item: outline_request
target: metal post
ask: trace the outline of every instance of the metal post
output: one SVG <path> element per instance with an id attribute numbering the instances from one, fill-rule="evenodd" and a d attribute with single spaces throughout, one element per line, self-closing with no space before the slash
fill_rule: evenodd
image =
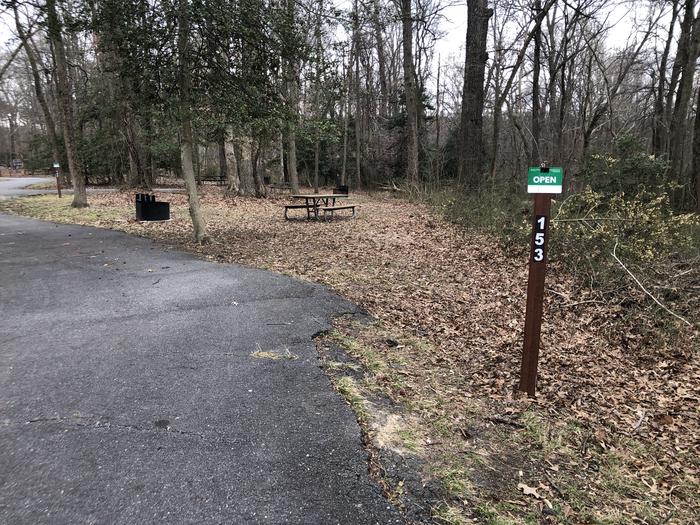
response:
<path id="1" fill-rule="evenodd" d="M 543 305 L 548 237 L 551 203 L 551 194 L 537 193 L 534 197 L 534 209 L 533 232 L 531 243 L 527 295 L 524 345 L 520 377 L 519 390 L 533 397 L 536 391 L 537 373 Z"/>

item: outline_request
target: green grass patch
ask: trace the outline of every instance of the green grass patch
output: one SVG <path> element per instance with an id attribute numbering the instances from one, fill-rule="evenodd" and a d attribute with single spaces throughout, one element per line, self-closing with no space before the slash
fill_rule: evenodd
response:
<path id="1" fill-rule="evenodd" d="M 0 211 L 54 222 L 92 225 L 100 221 L 112 222 L 117 221 L 126 221 L 133 218 L 132 214 L 123 207 L 112 207 L 98 206 L 78 209 L 71 207 L 72 196 L 59 197 L 54 195 L 36 196 L 24 197 L 0 202 Z"/>
<path id="2" fill-rule="evenodd" d="M 360 360 L 368 371 L 376 375 L 385 369 L 385 364 L 373 349 L 364 345 L 354 338 L 341 333 L 334 329 L 329 335 L 337 344 L 343 348 L 353 357 Z"/>
<path id="3" fill-rule="evenodd" d="M 365 400 L 359 392 L 359 390 L 353 378 L 348 376 L 344 376 L 337 379 L 336 384 L 336 388 L 350 406 L 355 413 L 357 418 L 361 423 L 366 424 L 369 416 L 366 405 Z"/>

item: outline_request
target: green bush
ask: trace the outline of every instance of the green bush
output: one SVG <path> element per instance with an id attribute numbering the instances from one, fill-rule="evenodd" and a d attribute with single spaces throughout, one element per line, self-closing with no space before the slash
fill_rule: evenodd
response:
<path id="1" fill-rule="evenodd" d="M 528 194 L 523 192 L 522 188 L 511 185 L 504 185 L 477 192 L 465 194 L 455 187 L 446 187 L 441 191 L 428 194 L 426 198 L 429 204 L 436 208 L 451 221 L 472 229 L 485 232 L 502 238 L 504 244 L 517 250 L 527 250 L 529 234 L 523 228 L 523 224 L 529 223 L 532 212 L 532 199 Z"/>
<path id="2" fill-rule="evenodd" d="M 668 192 L 653 192 L 643 189 L 631 197 L 619 193 L 609 196 L 589 188 L 566 199 L 557 206 L 553 214 L 553 228 L 552 235 L 556 240 L 553 245 L 552 256 L 562 260 L 577 261 L 606 260 L 617 244 L 617 255 L 633 264 L 651 266 L 667 260 L 697 256 L 699 219 L 697 214 L 677 213 L 671 208 Z"/>
<path id="3" fill-rule="evenodd" d="M 635 193 L 609 192 L 594 189 L 589 186 L 579 193 L 553 201 L 552 222 L 549 245 L 549 261 L 560 271 L 573 275 L 587 298 L 594 296 L 599 300 L 624 306 L 624 312 L 639 331 L 647 329 L 649 333 L 668 333 L 660 327 L 670 319 L 640 288 L 612 255 L 612 251 L 656 298 L 675 312 L 691 320 L 697 317 L 700 300 L 697 290 L 700 283 L 697 268 L 700 264 L 700 218 L 699 214 L 678 212 L 671 206 L 669 187 L 639 188 Z M 500 238 L 504 247 L 525 257 L 532 229 L 532 198 L 520 188 L 503 186 L 464 196 L 453 187 L 428 195 L 427 200 L 453 222 Z"/>
<path id="4" fill-rule="evenodd" d="M 692 293 L 697 285 L 697 265 L 700 258 L 700 217 L 696 214 L 675 212 L 671 206 L 669 192 L 662 189 L 654 191 L 642 189 L 630 196 L 620 193 L 609 195 L 588 187 L 583 192 L 569 197 L 556 206 L 553 215 L 550 243 L 550 260 L 576 275 L 581 284 L 613 301 L 629 304 L 636 302 L 648 306 L 652 304 L 628 273 L 614 257 L 613 253 L 642 284 L 667 306 L 681 315 L 692 316 L 697 314 L 697 293 Z M 655 306 L 649 313 L 656 317 L 657 310 Z M 653 324 L 660 321 L 654 317 Z"/>
<path id="5" fill-rule="evenodd" d="M 54 160 L 48 136 L 44 134 L 34 134 L 30 140 L 29 147 L 23 157 L 24 163 L 24 168 L 29 171 L 47 172 L 52 165 Z M 64 159 L 56 159 L 61 161 Z"/>
<path id="6" fill-rule="evenodd" d="M 615 139 L 613 154 L 593 154 L 584 158 L 579 168 L 577 179 L 594 190 L 608 194 L 622 193 L 627 194 L 635 194 L 640 187 L 655 188 L 668 183 L 667 179 L 670 165 L 667 160 L 661 159 L 647 153 L 635 136 L 622 134 Z"/>

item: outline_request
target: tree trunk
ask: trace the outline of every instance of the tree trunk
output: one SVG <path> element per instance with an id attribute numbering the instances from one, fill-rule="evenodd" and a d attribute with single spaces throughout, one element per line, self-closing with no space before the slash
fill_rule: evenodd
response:
<path id="1" fill-rule="evenodd" d="M 255 195 L 255 184 L 253 170 L 253 154 L 250 136 L 242 136 L 237 142 L 237 159 L 240 182 L 239 194 L 246 196 L 250 196 Z"/>
<path id="2" fill-rule="evenodd" d="M 251 164 L 252 170 L 252 174 L 254 185 L 254 190 L 255 196 L 261 198 L 266 196 L 266 189 L 263 176 L 260 171 L 259 166 L 259 159 L 262 148 L 260 143 L 255 144 L 254 141 L 251 141 L 252 147 L 252 160 Z"/>
<path id="3" fill-rule="evenodd" d="M 282 183 L 285 181 L 284 152 L 284 140 L 283 133 L 280 132 L 278 142 L 279 159 L 278 168 L 278 178 L 277 182 Z"/>
<path id="4" fill-rule="evenodd" d="M 403 47 L 403 61 L 404 87 L 406 103 L 406 174 L 408 182 L 412 188 L 417 189 L 419 182 L 418 122 L 418 104 L 415 73 L 413 59 L 413 39 L 412 0 L 401 0 L 401 4 Z"/>
<path id="5" fill-rule="evenodd" d="M 290 186 L 293 192 L 298 193 L 299 191 L 299 181 L 297 169 L 296 142 L 295 124 L 290 124 L 290 128 L 287 135 L 287 168 Z"/>
<path id="6" fill-rule="evenodd" d="M 499 48 L 502 43 L 499 41 L 496 48 L 494 63 L 492 69 L 494 72 L 494 92 L 493 125 L 492 136 L 491 155 L 489 171 L 489 176 L 492 182 L 495 183 L 496 177 L 496 171 L 499 152 L 500 138 L 500 128 L 502 117 L 502 104 L 499 104 L 501 89 L 500 73 L 501 69 L 501 58 Z"/>
<path id="7" fill-rule="evenodd" d="M 299 193 L 299 181 L 297 169 L 296 144 L 296 134 L 299 106 L 299 100 L 298 75 L 297 66 L 294 59 L 289 59 L 285 65 L 285 86 L 287 98 L 287 105 L 291 111 L 292 117 L 291 121 L 287 123 L 287 167 L 290 184 L 293 192 Z M 286 0 L 287 14 L 288 18 L 287 22 L 293 29 L 295 24 L 295 0 Z"/>
<path id="8" fill-rule="evenodd" d="M 228 180 L 228 164 L 226 152 L 226 134 L 225 129 L 221 128 L 218 132 L 217 142 L 218 156 L 219 177 L 223 180 Z"/>
<path id="9" fill-rule="evenodd" d="M 319 174 L 320 152 L 320 142 L 318 137 L 315 142 L 314 161 L 314 180 L 313 178 L 314 186 L 314 192 L 319 194 Z"/>
<path id="10" fill-rule="evenodd" d="M 345 186 L 347 179 L 346 172 L 347 174 L 348 133 L 349 129 L 350 101 L 350 84 L 351 80 L 350 65 L 352 62 L 352 53 L 351 53 L 345 77 L 345 96 L 344 105 L 343 140 L 342 163 L 340 179 L 340 185 Z"/>
<path id="11" fill-rule="evenodd" d="M 354 64 L 355 71 L 354 82 L 355 108 L 355 160 L 356 170 L 355 174 L 356 180 L 356 185 L 358 189 L 362 187 L 362 175 L 361 171 L 362 157 L 361 113 L 360 96 L 359 60 L 360 50 L 359 18 L 358 5 L 358 1 L 354 0 L 352 20 L 353 32 Z"/>
<path id="12" fill-rule="evenodd" d="M 319 124 L 323 116 L 323 112 L 320 101 L 320 91 L 321 89 L 320 82 L 322 63 L 322 56 L 323 50 L 322 45 L 321 22 L 321 14 L 323 11 L 323 0 L 319 0 L 318 15 L 316 21 L 315 31 L 316 57 L 316 72 L 314 84 L 314 112 Z M 318 194 L 319 192 L 320 145 L 321 135 L 320 128 L 317 124 L 315 131 L 314 152 L 314 192 Z"/>
<path id="13" fill-rule="evenodd" d="M 13 2 L 12 7 L 15 21 L 16 29 L 30 66 L 35 94 L 38 102 L 41 108 L 50 142 L 54 161 L 60 162 L 60 145 L 56 130 L 56 126 L 52 115 L 44 92 L 44 88 L 40 74 L 36 56 L 33 49 L 31 40 L 21 23 L 16 3 Z"/>
<path id="14" fill-rule="evenodd" d="M 143 156 L 145 165 L 144 168 L 144 178 L 146 187 L 151 188 L 156 184 L 158 175 L 157 160 L 151 148 L 153 132 L 153 127 L 150 115 L 145 120 L 145 130 L 146 144 L 143 150 Z"/>
<path id="15" fill-rule="evenodd" d="M 540 138 L 541 134 L 540 127 L 540 89 L 539 84 L 540 76 L 542 36 L 540 19 L 537 16 L 541 9 L 541 4 L 540 0 L 535 0 L 534 6 L 535 14 L 535 18 L 538 22 L 535 28 L 534 41 L 532 83 L 532 122 L 531 126 L 532 134 L 531 152 L 530 159 L 532 166 L 538 166 L 545 160 L 540 149 Z"/>
<path id="16" fill-rule="evenodd" d="M 380 11 L 379 0 L 373 0 L 373 7 L 372 20 L 376 44 L 379 78 L 379 83 L 381 100 L 379 106 L 379 112 L 380 116 L 384 117 L 388 116 L 389 102 L 388 86 L 386 68 L 386 53 L 383 34 L 383 28 L 380 19 Z"/>
<path id="17" fill-rule="evenodd" d="M 47 26 L 49 38 L 53 49 L 56 69 L 56 97 L 58 106 L 61 113 L 64 135 L 64 140 L 69 172 L 72 180 L 74 193 L 72 203 L 72 207 L 81 208 L 88 206 L 84 175 L 82 171 L 76 150 L 76 145 L 73 124 L 71 86 L 62 35 L 62 28 L 56 6 L 56 0 L 46 0 Z"/>
<path id="18" fill-rule="evenodd" d="M 681 74 L 673 114 L 671 128 L 670 149 L 671 171 L 677 182 L 682 182 L 685 172 L 684 154 L 685 150 L 688 118 L 688 109 L 692 94 L 693 86 L 692 86 L 700 41 L 700 20 L 694 20 L 683 55 L 677 59 L 683 60 Z M 686 7 L 693 15 L 695 0 L 689 0 Z"/>
<path id="19" fill-rule="evenodd" d="M 487 7 L 487 0 L 468 0 L 468 19 L 466 41 L 466 53 L 460 127 L 460 155 L 458 171 L 458 179 L 464 183 L 468 189 L 478 189 L 481 179 L 484 157 L 483 134 L 483 121 L 485 66 L 488 56 L 486 50 L 488 23 L 493 11 Z"/>
<path id="20" fill-rule="evenodd" d="M 441 67 L 441 58 L 438 54 L 438 63 L 436 83 L 436 97 L 435 120 L 435 133 L 436 131 L 435 144 L 434 173 L 433 172 L 435 186 L 439 188 L 440 173 L 442 168 L 440 139 L 441 129 L 441 87 L 440 83 Z"/>
<path id="21" fill-rule="evenodd" d="M 680 25 L 680 33 L 666 96 L 665 120 L 670 129 L 672 125 L 674 108 L 673 100 L 681 75 L 683 69 L 687 62 L 688 52 L 688 48 L 690 44 L 694 18 L 694 10 L 695 0 L 683 0 L 685 13 Z M 671 146 L 670 142 L 671 138 L 669 135 L 669 146 Z"/>
<path id="22" fill-rule="evenodd" d="M 697 212 L 700 212 L 700 88 L 698 94 L 694 126 L 693 147 L 692 151 L 693 159 L 692 167 L 693 171 L 692 178 L 692 184 L 694 184 L 694 190 L 696 202 L 695 207 Z"/>
<path id="23" fill-rule="evenodd" d="M 139 136 L 133 116 L 133 111 L 127 102 L 125 109 L 123 118 L 128 152 L 129 164 L 129 177 L 128 184 L 130 188 L 148 188 L 145 175 L 145 169 L 143 155 L 143 148 L 140 142 Z"/>
<path id="24" fill-rule="evenodd" d="M 668 61 L 671 46 L 673 42 L 674 30 L 678 12 L 677 6 L 678 0 L 673 3 L 672 12 L 672 17 L 669 26 L 669 31 L 660 62 L 659 73 L 659 77 L 656 88 L 656 93 L 654 105 L 654 116 L 652 134 L 652 150 L 655 155 L 660 156 L 667 152 L 668 136 L 667 122 L 664 117 L 665 111 L 664 104 L 666 85 L 666 80 Z"/>
<path id="25" fill-rule="evenodd" d="M 227 165 L 226 171 L 227 183 L 226 192 L 233 195 L 240 193 L 240 182 L 238 164 L 234 144 L 231 140 L 226 140 L 227 138 L 226 133 L 224 133 L 224 141 L 225 161 Z"/>
<path id="26" fill-rule="evenodd" d="M 194 145 L 191 118 L 191 77 L 189 41 L 189 9 L 188 0 L 179 0 L 178 7 L 178 26 L 177 47 L 179 62 L 179 86 L 180 92 L 179 109 L 181 142 L 180 150 L 182 174 L 188 194 L 189 210 L 193 226 L 195 240 L 199 243 L 206 241 L 206 226 L 201 213 L 196 183 L 193 156 Z"/>

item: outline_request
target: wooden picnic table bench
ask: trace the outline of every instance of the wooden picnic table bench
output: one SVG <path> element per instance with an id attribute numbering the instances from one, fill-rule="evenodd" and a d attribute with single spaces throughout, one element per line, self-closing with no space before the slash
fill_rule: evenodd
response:
<path id="1" fill-rule="evenodd" d="M 284 215 L 285 215 L 285 219 L 289 220 L 288 211 L 291 209 L 306 209 L 307 211 L 307 218 L 309 219 L 311 218 L 311 214 L 316 212 L 312 209 L 310 209 L 310 206 L 306 204 L 292 204 L 290 205 L 286 205 L 284 206 L 285 210 Z"/>
<path id="2" fill-rule="evenodd" d="M 329 211 L 332 218 L 335 211 L 344 210 L 351 210 L 352 212 L 351 218 L 355 216 L 355 211 L 356 205 L 342 205 L 338 206 L 322 206 L 318 208 L 323 212 L 324 219 L 326 216 Z"/>
<path id="3" fill-rule="evenodd" d="M 305 200 L 305 204 L 295 204 L 285 205 L 285 218 L 289 220 L 288 213 L 289 209 L 306 209 L 307 213 L 307 219 L 318 219 L 319 214 L 319 210 L 323 210 L 325 218 L 327 212 L 333 213 L 334 211 L 342 209 L 351 209 L 354 217 L 355 211 L 355 205 L 350 205 L 336 206 L 336 200 L 348 198 L 347 194 L 332 193 L 330 194 L 299 194 L 290 196 L 294 199 Z"/>
<path id="4" fill-rule="evenodd" d="M 221 177 L 220 175 L 204 175 L 199 178 L 199 182 L 201 183 L 208 182 L 214 182 L 218 185 L 222 185 L 226 184 L 227 181 L 225 177 Z"/>

